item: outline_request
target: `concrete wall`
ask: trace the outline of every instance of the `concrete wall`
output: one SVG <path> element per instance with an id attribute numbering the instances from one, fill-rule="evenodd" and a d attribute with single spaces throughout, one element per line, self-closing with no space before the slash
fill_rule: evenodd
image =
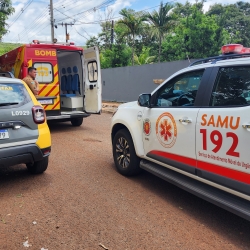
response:
<path id="1" fill-rule="evenodd" d="M 106 101 L 111 101 L 124 102 L 133 101 L 138 99 L 139 94 L 144 93 L 150 93 L 158 86 L 153 81 L 153 79 L 165 79 L 177 71 L 186 67 L 190 64 L 188 60 L 183 61 L 167 62 L 162 63 L 152 64 L 148 64 L 140 66 L 132 66 L 106 69 L 102 69 L 102 99 Z"/>

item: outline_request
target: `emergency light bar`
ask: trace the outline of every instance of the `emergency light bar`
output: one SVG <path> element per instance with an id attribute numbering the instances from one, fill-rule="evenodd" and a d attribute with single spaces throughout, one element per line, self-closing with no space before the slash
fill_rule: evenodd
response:
<path id="1" fill-rule="evenodd" d="M 235 54 L 250 53 L 250 48 L 246 48 L 242 46 L 244 45 L 238 44 L 230 44 L 222 46 L 221 50 L 223 55 L 228 54 Z"/>
<path id="2" fill-rule="evenodd" d="M 67 43 L 63 42 L 59 42 L 55 41 L 57 42 L 42 41 L 36 40 L 31 41 L 35 44 L 55 44 L 70 45 L 75 45 L 75 43 L 73 42 Z"/>
<path id="3" fill-rule="evenodd" d="M 222 54 L 218 56 L 210 57 L 202 59 L 200 59 L 190 64 L 189 66 L 191 66 L 204 63 L 209 63 L 209 62 L 214 64 L 218 61 L 231 59 L 236 58 L 250 57 L 250 48 L 247 48 L 240 44 L 228 44 L 221 47 Z"/>

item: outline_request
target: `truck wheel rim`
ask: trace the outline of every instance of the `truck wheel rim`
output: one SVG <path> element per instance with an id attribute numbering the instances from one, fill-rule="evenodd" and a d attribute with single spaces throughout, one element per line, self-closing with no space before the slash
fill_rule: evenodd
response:
<path id="1" fill-rule="evenodd" d="M 128 141 L 123 137 L 121 137 L 117 140 L 116 147 L 116 155 L 117 161 L 122 168 L 127 168 L 129 166 L 130 162 L 130 154 Z"/>

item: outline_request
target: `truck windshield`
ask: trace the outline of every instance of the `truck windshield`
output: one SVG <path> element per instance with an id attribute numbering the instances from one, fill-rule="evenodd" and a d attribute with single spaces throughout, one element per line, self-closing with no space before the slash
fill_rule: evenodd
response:
<path id="1" fill-rule="evenodd" d="M 23 84 L 15 83 L 0 83 L 0 107 L 3 106 L 15 105 L 20 104 L 24 104 L 30 101 L 31 101 L 31 99 L 26 89 Z"/>

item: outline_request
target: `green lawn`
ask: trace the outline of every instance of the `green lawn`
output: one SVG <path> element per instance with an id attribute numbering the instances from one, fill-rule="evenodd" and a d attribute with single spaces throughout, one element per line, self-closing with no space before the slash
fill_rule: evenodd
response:
<path id="1" fill-rule="evenodd" d="M 23 44 L 13 43 L 4 43 L 0 42 L 0 55 L 4 54 L 9 51 L 14 49 L 22 45 Z"/>

